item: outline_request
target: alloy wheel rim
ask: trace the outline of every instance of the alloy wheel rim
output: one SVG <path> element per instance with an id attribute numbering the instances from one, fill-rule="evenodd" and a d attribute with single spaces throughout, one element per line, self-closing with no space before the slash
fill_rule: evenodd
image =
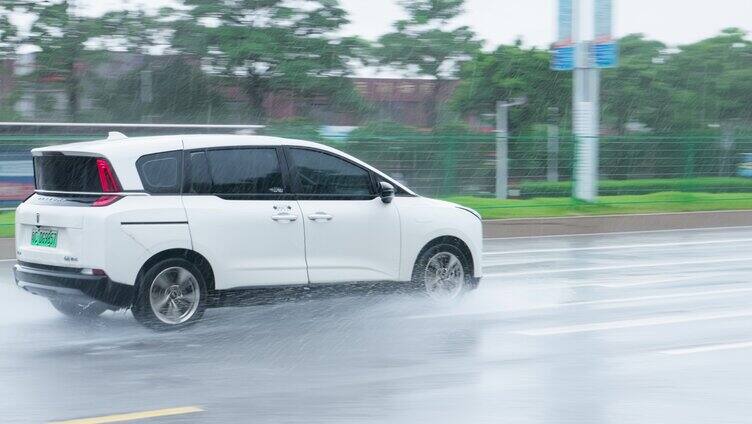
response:
<path id="1" fill-rule="evenodd" d="M 425 287 L 428 294 L 431 298 L 440 301 L 448 301 L 457 298 L 464 286 L 465 280 L 464 268 L 460 260 L 453 254 L 449 252 L 439 252 L 430 258 L 425 268 L 424 275 Z"/>
<path id="2" fill-rule="evenodd" d="M 180 324 L 187 321 L 196 313 L 200 300 L 200 289 L 196 277 L 189 271 L 181 267 L 169 267 L 160 272 L 154 279 L 151 284 L 149 297 L 152 310 L 157 318 L 164 323 L 172 325 Z"/>

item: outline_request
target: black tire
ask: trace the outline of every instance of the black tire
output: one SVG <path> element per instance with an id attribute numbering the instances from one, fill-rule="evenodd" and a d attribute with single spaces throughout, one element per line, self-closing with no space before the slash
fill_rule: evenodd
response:
<path id="1" fill-rule="evenodd" d="M 89 319 L 94 318 L 100 315 L 108 309 L 108 307 L 102 303 L 96 302 L 89 303 L 69 301 L 57 299 L 50 299 L 50 302 L 55 309 L 66 316 L 81 319 Z"/>
<path id="2" fill-rule="evenodd" d="M 463 250 L 450 242 L 440 242 L 424 248 L 419 255 L 414 266 L 412 277 L 412 283 L 425 296 L 439 303 L 454 303 L 458 301 L 469 291 L 477 287 L 476 281 L 472 276 L 472 270 L 470 266 L 470 262 Z M 426 269 L 430 260 L 441 253 L 451 254 L 458 259 L 461 265 L 463 272 L 461 280 L 461 286 L 455 296 L 449 299 L 441 300 L 434 297 L 430 292 L 427 284 L 426 275 Z"/>
<path id="3" fill-rule="evenodd" d="M 142 273 L 137 283 L 137 288 L 132 308 L 132 312 L 137 321 L 143 325 L 154 330 L 167 331 L 181 329 L 193 325 L 201 319 L 206 308 L 207 302 L 207 285 L 203 274 L 193 263 L 181 258 L 170 258 L 158 262 Z M 199 297 L 195 311 L 183 321 L 175 323 L 166 322 L 157 315 L 150 301 L 151 290 L 156 278 L 164 271 L 175 268 L 181 268 L 189 272 L 199 286 L 196 293 Z"/>

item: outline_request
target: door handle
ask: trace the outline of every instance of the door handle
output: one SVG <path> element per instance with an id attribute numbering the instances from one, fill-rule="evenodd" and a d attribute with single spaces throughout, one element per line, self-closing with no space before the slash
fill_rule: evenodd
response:
<path id="1" fill-rule="evenodd" d="M 290 222 L 295 221 L 298 219 L 298 215 L 290 213 L 278 213 L 280 214 L 273 215 L 272 214 L 271 219 L 278 222 L 281 221 L 286 221 Z"/>
<path id="2" fill-rule="evenodd" d="M 333 216 L 328 214 L 324 212 L 316 212 L 316 213 L 309 215 L 308 218 L 313 221 L 331 221 L 333 218 Z"/>

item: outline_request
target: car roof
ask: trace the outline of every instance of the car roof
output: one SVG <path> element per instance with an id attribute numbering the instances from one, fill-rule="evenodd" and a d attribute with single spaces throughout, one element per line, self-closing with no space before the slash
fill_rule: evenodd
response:
<path id="1" fill-rule="evenodd" d="M 202 134 L 151 136 L 143 137 L 128 137 L 62 144 L 32 149 L 32 154 L 40 154 L 47 152 L 77 153 L 110 155 L 126 149 L 131 152 L 137 152 L 142 155 L 185 148 L 186 149 L 205 148 L 229 146 L 268 146 L 287 145 L 317 147 L 327 147 L 320 144 L 308 141 L 289 139 L 278 137 L 254 135 Z"/>
<path id="2" fill-rule="evenodd" d="M 60 153 L 74 155 L 99 156 L 106 158 L 116 167 L 118 175 L 125 187 L 139 187 L 141 182 L 134 166 L 118 167 L 122 164 L 133 164 L 143 155 L 172 151 L 222 147 L 245 146 L 286 146 L 309 147 L 337 154 L 371 170 L 386 178 L 395 185 L 409 193 L 414 194 L 411 190 L 372 166 L 346 153 L 326 145 L 308 141 L 269 136 L 253 135 L 205 134 L 175 135 L 143 137 L 124 137 L 115 133 L 113 138 L 101 140 L 56 145 L 32 149 L 32 155 L 42 155 L 46 153 Z"/>

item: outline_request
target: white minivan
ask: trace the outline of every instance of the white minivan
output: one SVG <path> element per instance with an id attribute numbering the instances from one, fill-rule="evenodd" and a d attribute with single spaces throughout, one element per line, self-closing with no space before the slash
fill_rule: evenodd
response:
<path id="1" fill-rule="evenodd" d="M 430 297 L 447 302 L 476 287 L 481 276 L 482 222 L 477 212 L 455 204 L 421 197 L 378 170 L 338 150 L 316 143 L 263 136 L 227 135 L 195 135 L 128 138 L 116 132 L 105 140 L 32 149 L 36 192 L 16 210 L 16 284 L 24 290 L 49 298 L 55 308 L 70 316 L 95 316 L 109 309 L 131 308 L 138 321 L 154 329 L 180 328 L 199 320 L 207 306 L 213 306 L 223 292 L 259 288 L 311 289 L 345 283 L 414 283 Z"/>

